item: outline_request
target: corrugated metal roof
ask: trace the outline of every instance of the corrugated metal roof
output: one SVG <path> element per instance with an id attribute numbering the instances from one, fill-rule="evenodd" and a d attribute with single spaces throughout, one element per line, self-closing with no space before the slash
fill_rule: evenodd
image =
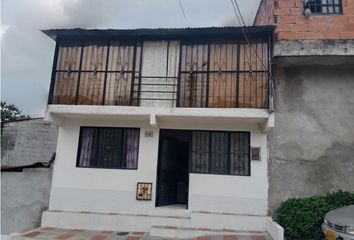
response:
<path id="1" fill-rule="evenodd" d="M 204 38 L 227 37 L 239 37 L 244 35 L 243 31 L 245 31 L 249 37 L 266 36 L 272 34 L 274 30 L 275 26 L 249 26 L 245 27 L 207 27 L 185 28 L 151 28 L 129 29 L 83 29 L 79 28 L 69 29 L 54 29 L 42 30 L 46 35 L 55 40 L 59 38 L 92 39 L 132 39 L 153 40 L 176 39 L 176 40 L 181 39 L 197 38 L 199 39 Z"/>

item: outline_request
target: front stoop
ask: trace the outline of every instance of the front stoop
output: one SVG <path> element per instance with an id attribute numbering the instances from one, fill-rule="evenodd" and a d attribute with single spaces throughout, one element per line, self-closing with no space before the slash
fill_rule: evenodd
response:
<path id="1" fill-rule="evenodd" d="M 44 212 L 42 216 L 42 227 L 50 227 L 68 229 L 88 229 L 98 231 L 102 229 L 113 231 L 126 231 L 131 232 L 135 231 L 150 232 L 151 237 L 162 237 L 174 239 L 179 238 L 192 238 L 206 236 L 220 236 L 241 234 L 246 239 L 254 239 L 248 237 L 254 234 L 260 240 L 266 240 L 270 239 L 279 240 L 284 240 L 282 227 L 275 222 L 268 216 L 224 213 L 194 211 L 186 213 L 185 211 L 179 212 L 161 212 L 157 215 L 141 214 L 98 213 L 84 212 L 50 211 Z"/>
<path id="2" fill-rule="evenodd" d="M 257 231 L 240 231 L 229 229 L 220 229 L 198 228 L 185 227 L 165 226 L 152 226 L 150 229 L 150 236 L 155 237 L 159 237 L 177 239 L 191 239 L 200 237 L 215 236 L 224 236 L 222 237 L 228 236 L 232 239 L 239 239 L 241 237 L 245 239 L 271 240 L 273 240 L 267 232 Z M 231 236 L 237 237 L 235 238 L 231 238 Z"/>

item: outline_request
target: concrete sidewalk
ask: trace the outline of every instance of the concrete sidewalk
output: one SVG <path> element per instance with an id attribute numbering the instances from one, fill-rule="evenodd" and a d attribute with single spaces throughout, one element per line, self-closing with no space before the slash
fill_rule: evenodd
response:
<path id="1" fill-rule="evenodd" d="M 78 229 L 60 229 L 56 228 L 44 227 L 45 228 L 40 228 L 29 231 L 10 238 L 12 240 L 37 239 L 45 240 L 43 239 L 54 240 L 153 240 L 172 239 L 168 238 L 153 237 L 149 236 L 149 233 L 143 232 L 124 232 L 102 231 L 98 231 Z M 266 233 L 258 232 L 243 232 L 238 234 L 237 232 L 230 232 L 230 234 L 226 235 L 203 236 L 191 239 L 202 240 L 267 240 L 271 239 Z"/>

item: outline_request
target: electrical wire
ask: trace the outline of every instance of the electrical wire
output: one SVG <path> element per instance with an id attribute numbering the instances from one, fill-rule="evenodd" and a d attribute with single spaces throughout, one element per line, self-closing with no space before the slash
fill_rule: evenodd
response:
<path id="1" fill-rule="evenodd" d="M 237 1 L 238 0 L 230 0 L 235 3 L 233 4 L 234 10 L 238 9 L 237 10 L 237 12 L 240 17 L 241 18 L 237 20 L 242 23 L 240 24 L 242 31 L 247 42 L 254 51 L 257 57 L 260 61 L 263 66 L 264 70 L 268 70 L 260 56 L 258 55 L 257 51 L 254 47 L 253 44 L 251 44 L 249 39 L 247 35 L 245 27 L 246 27 L 246 24 L 243 17 L 238 4 Z M 235 8 L 236 5 L 236 9 Z M 235 7 L 234 5 L 235 4 Z"/>
<path id="2" fill-rule="evenodd" d="M 184 18 L 188 26 L 188 23 L 184 9 L 182 4 L 181 0 L 178 0 L 180 7 L 181 10 Z"/>
<path id="3" fill-rule="evenodd" d="M 257 57 L 260 61 L 265 71 L 269 73 L 269 77 L 271 78 L 275 78 L 275 77 L 266 66 L 261 58 L 258 54 L 256 49 L 255 48 L 250 42 L 245 29 L 246 25 L 243 17 L 238 4 L 237 1 L 238 0 L 230 0 L 234 9 L 235 13 L 235 15 L 239 24 L 240 25 L 245 38 L 247 42 L 254 51 Z M 272 95 L 276 100 L 274 83 L 271 83 L 271 84 L 270 88 L 273 94 Z M 239 14 L 240 18 L 238 16 Z M 251 64 L 251 60 L 250 63 Z M 251 69 L 251 65 L 250 66 Z M 271 80 L 270 82 L 272 82 Z"/>

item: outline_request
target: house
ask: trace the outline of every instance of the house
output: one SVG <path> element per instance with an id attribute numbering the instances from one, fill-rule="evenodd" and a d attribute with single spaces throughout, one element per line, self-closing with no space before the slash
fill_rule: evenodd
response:
<path id="1" fill-rule="evenodd" d="M 267 133 L 274 125 L 271 68 L 271 56 L 274 26 L 253 26 L 244 28 L 238 27 L 167 29 L 142 29 L 120 30 L 50 29 L 43 32 L 56 41 L 56 45 L 46 117 L 50 121 L 60 125 L 49 207 L 43 214 L 42 225 L 69 228 L 149 231 L 156 235 L 167 235 L 160 226 L 174 230 L 179 227 L 272 231 L 278 228 L 268 216 L 268 160 Z"/>
<path id="2" fill-rule="evenodd" d="M 310 196 L 340 189 L 354 191 L 354 99 L 354 0 L 311 0 L 307 1 L 293 0 L 262 0 L 255 21 L 255 25 L 275 25 L 274 48 L 272 66 L 276 96 L 275 107 L 275 127 L 268 133 L 269 153 L 269 209 L 272 214 L 280 203 L 290 197 Z"/>

